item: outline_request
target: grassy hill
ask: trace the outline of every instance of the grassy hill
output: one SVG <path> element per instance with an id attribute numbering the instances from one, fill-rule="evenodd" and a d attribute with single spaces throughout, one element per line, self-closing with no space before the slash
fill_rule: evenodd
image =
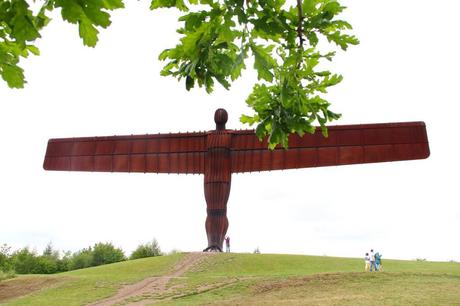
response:
<path id="1" fill-rule="evenodd" d="M 197 253 L 194 259 L 188 254 L 178 254 L 137 260 L 80 270 L 49 276 L 21 276 L 14 279 L 0 282 L 0 302 L 9 305 L 83 305 L 115 295 L 120 289 L 125 288 L 122 305 L 136 302 L 140 305 L 148 305 L 156 301 L 162 304 L 218 304 L 229 305 L 258 304 L 357 305 L 460 305 L 460 263 L 454 263 L 384 260 L 385 272 L 371 273 L 362 272 L 364 264 L 362 259 L 287 255 L 253 254 L 219 254 L 208 256 Z M 142 284 L 136 287 L 128 284 Z"/>

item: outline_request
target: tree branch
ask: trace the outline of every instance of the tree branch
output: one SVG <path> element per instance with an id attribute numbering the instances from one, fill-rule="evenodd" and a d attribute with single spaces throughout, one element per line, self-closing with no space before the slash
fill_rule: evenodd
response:
<path id="1" fill-rule="evenodd" d="M 303 0 L 297 0 L 298 18 L 299 19 L 297 29 L 297 33 L 299 40 L 299 47 L 302 48 L 303 46 L 304 41 L 303 32 L 303 26 L 302 26 L 304 18 L 303 16 L 302 1 Z"/>

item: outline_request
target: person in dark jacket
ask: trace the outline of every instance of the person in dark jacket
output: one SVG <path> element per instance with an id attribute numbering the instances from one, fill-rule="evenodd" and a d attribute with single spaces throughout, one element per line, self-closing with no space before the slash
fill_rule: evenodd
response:
<path id="1" fill-rule="evenodd" d="M 230 252 L 230 238 L 231 237 L 227 236 L 225 237 L 226 251 L 226 252 Z"/>

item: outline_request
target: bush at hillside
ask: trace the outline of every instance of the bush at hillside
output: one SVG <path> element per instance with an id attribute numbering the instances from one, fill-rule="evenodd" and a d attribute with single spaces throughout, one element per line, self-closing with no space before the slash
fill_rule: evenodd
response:
<path id="1" fill-rule="evenodd" d="M 69 261 L 68 270 L 73 270 L 85 268 L 90 267 L 92 266 L 93 258 L 93 252 L 90 246 L 89 248 L 76 252 L 70 257 Z"/>
<path id="2" fill-rule="evenodd" d="M 61 272 L 68 271 L 68 259 L 65 255 L 62 259 L 60 256 L 59 251 L 53 249 L 51 244 L 49 244 L 44 251 L 42 255 L 38 255 L 35 250 L 31 250 L 27 247 L 13 252 L 9 258 L 12 270 L 19 274 L 51 274 Z"/>
<path id="3" fill-rule="evenodd" d="M 11 256 L 10 253 L 11 247 L 10 247 L 5 244 L 3 244 L 0 248 L 0 272 L 2 272 L 6 273 L 12 270 L 12 264 L 10 256 Z"/>
<path id="4" fill-rule="evenodd" d="M 38 256 L 35 251 L 31 251 L 27 247 L 13 253 L 11 257 L 12 264 L 15 272 L 19 274 L 50 274 L 58 272 L 58 266 L 57 261 L 60 259 L 49 256 L 41 255 L 43 256 Z"/>
<path id="5" fill-rule="evenodd" d="M 20 274 L 29 274 L 39 270 L 38 265 L 37 255 L 35 251 L 32 251 L 27 247 L 14 252 L 11 257 L 11 260 L 15 271 Z"/>
<path id="6" fill-rule="evenodd" d="M 103 243 L 99 242 L 92 247 L 85 248 L 74 253 L 66 252 L 61 256 L 60 252 L 54 249 L 50 242 L 41 255 L 27 247 L 11 252 L 11 248 L 5 244 L 0 246 L 0 265 L 1 279 L 5 279 L 15 275 L 15 273 L 20 274 L 50 274 L 85 268 L 123 261 L 127 259 L 122 249 L 114 247 L 112 243 Z M 157 241 L 154 240 L 150 243 L 140 245 L 132 255 L 132 259 L 162 255 Z"/>
<path id="7" fill-rule="evenodd" d="M 85 268 L 118 262 L 126 260 L 124 253 L 120 248 L 116 248 L 110 243 L 97 243 L 92 247 L 86 248 L 74 253 L 69 259 L 69 265 L 68 263 L 69 270 L 72 270 Z"/>
<path id="8" fill-rule="evenodd" d="M 96 243 L 93 249 L 93 253 L 92 266 L 96 266 L 100 265 L 113 263 L 122 261 L 127 260 L 122 250 L 114 247 L 111 243 Z"/>
<path id="9" fill-rule="evenodd" d="M 151 242 L 144 244 L 139 245 L 133 252 L 130 257 L 131 260 L 135 259 L 144 258 L 148 257 L 161 256 L 162 254 L 160 247 L 156 239 L 153 239 L 152 242 Z"/>

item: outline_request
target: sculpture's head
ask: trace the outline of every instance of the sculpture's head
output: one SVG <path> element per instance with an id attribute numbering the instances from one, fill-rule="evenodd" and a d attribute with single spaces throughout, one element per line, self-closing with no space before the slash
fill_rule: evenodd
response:
<path id="1" fill-rule="evenodd" d="M 216 130 L 224 130 L 226 129 L 225 125 L 228 119 L 228 114 L 226 110 L 221 108 L 215 111 L 214 120 L 216 124 Z"/>

